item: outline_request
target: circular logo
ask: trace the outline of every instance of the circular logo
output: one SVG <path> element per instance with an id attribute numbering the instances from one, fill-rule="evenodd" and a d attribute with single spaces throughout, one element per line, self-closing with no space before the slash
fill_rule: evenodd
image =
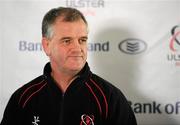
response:
<path id="1" fill-rule="evenodd" d="M 180 50 L 179 48 L 180 44 L 180 26 L 179 25 L 175 25 L 177 26 L 174 26 L 171 30 L 172 37 L 170 41 L 170 45 L 169 45 L 171 50 L 175 52 L 179 50 Z"/>
<path id="2" fill-rule="evenodd" d="M 94 125 L 94 116 L 93 115 L 89 116 L 85 114 L 84 113 L 81 117 L 81 121 L 80 125 Z"/>
<path id="3" fill-rule="evenodd" d="M 133 54 L 131 55 L 138 54 L 144 52 L 147 48 L 147 44 L 142 40 L 133 38 L 130 38 L 126 39 L 119 43 L 119 49 L 123 52 L 127 54 Z"/>

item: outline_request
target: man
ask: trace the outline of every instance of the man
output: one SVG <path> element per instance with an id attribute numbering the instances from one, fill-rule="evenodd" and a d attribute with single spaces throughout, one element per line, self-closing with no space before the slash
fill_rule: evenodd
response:
<path id="1" fill-rule="evenodd" d="M 46 125 L 44 124 L 53 125 L 72 125 L 70 124 L 79 125 L 136 125 L 136 119 L 126 99 L 119 89 L 103 79 L 91 72 L 87 62 L 86 63 L 87 55 L 88 24 L 81 12 L 73 8 L 58 7 L 51 10 L 45 15 L 42 24 L 42 45 L 46 54 L 49 58 L 50 62 L 46 64 L 43 75 L 40 76 L 18 89 L 11 97 L 5 110 L 1 125 Z"/>

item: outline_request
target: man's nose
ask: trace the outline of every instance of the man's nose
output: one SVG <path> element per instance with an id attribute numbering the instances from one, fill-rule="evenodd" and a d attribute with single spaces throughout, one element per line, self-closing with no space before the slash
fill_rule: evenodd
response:
<path id="1" fill-rule="evenodd" d="M 78 39 L 75 39 L 73 42 L 74 49 L 75 48 L 80 48 L 80 43 Z"/>
<path id="2" fill-rule="evenodd" d="M 81 52 L 81 46 L 80 42 L 76 39 L 77 40 L 73 40 L 72 47 L 73 51 L 79 52 L 80 50 Z"/>

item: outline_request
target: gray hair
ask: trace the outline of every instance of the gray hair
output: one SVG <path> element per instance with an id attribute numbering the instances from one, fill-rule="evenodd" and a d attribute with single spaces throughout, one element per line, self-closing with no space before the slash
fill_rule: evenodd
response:
<path id="1" fill-rule="evenodd" d="M 42 22 L 42 36 L 47 38 L 50 39 L 52 38 L 53 34 L 53 28 L 52 26 L 55 22 L 58 17 L 62 17 L 62 21 L 71 22 L 77 21 L 81 19 L 83 20 L 86 25 L 88 25 L 86 20 L 83 14 L 78 10 L 74 8 L 66 7 L 57 7 L 59 8 L 54 8 L 48 11 L 45 15 Z"/>

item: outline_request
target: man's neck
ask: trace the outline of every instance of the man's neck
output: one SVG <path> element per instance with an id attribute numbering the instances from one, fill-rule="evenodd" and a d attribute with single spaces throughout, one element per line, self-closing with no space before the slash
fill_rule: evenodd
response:
<path id="1" fill-rule="evenodd" d="M 51 75 L 60 89 L 61 89 L 64 94 L 65 92 L 69 86 L 72 82 L 74 80 L 78 77 L 77 76 L 76 74 L 78 73 L 71 74 L 73 73 L 69 74 L 71 73 L 67 74 L 69 73 L 64 73 L 56 72 L 52 70 Z"/>

